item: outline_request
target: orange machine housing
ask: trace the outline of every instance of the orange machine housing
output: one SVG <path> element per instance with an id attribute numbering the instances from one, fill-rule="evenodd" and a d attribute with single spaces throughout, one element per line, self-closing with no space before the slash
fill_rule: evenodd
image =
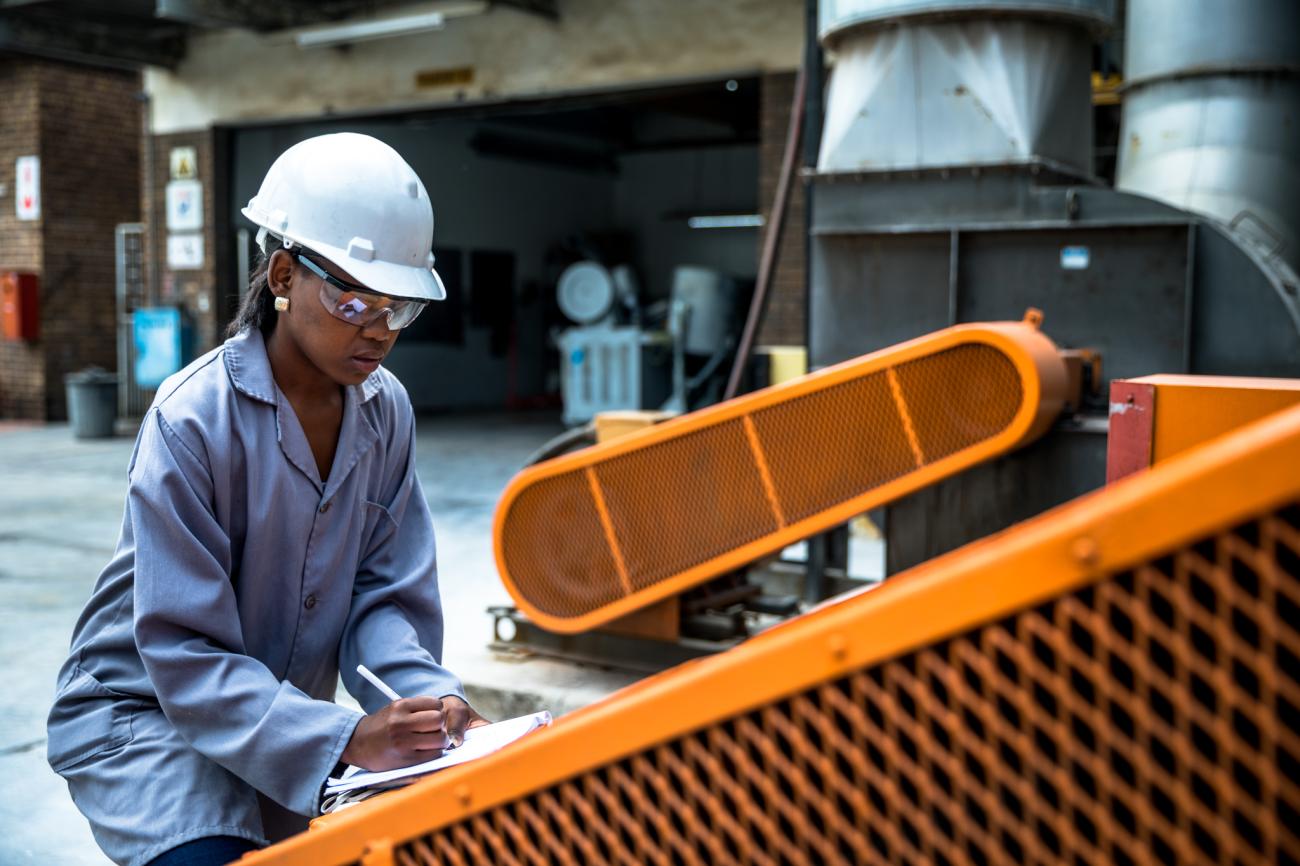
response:
<path id="1" fill-rule="evenodd" d="M 930 864 L 1295 863 L 1300 857 L 1300 720 L 1300 442 L 1300 405 L 1188 450 L 1104 489 L 892 578 L 879 588 L 839 598 L 716 656 L 679 666 L 560 719 L 512 747 L 317 820 L 312 830 L 240 860 L 241 866 L 407 866 L 638 864 Z"/>
<path id="2" fill-rule="evenodd" d="M 0 335 L 6 341 L 36 341 L 39 337 L 39 280 L 36 274 L 17 272 L 7 272 L 0 276 Z"/>
<path id="3" fill-rule="evenodd" d="M 1107 481 L 1111 482 L 1157 464 L 1213 438 L 1226 434 L 1262 417 L 1300 403 L 1300 380 L 1290 379 L 1162 374 L 1127 380 L 1114 380 L 1111 384 L 1107 468 Z"/>
<path id="4" fill-rule="evenodd" d="M 1039 331 L 1036 314 L 1026 321 L 970 324 L 956 326 L 534 466 L 519 473 L 503 493 L 494 528 L 497 568 L 508 591 L 532 621 L 552 632 L 574 633 L 605 625 L 907 494 L 1021 446 L 1044 432 L 1066 400 L 1067 369 L 1055 345 Z"/>

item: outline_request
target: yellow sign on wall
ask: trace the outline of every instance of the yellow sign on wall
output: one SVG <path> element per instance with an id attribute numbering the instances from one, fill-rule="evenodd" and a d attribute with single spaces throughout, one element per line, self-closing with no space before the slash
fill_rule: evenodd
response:
<path id="1" fill-rule="evenodd" d="M 428 69 L 417 72 L 415 78 L 416 86 L 420 88 L 429 88 L 471 85 L 474 79 L 474 67 L 456 67 L 454 68 Z"/>
<path id="2" fill-rule="evenodd" d="M 197 178 L 197 160 L 196 147 L 173 147 L 170 152 L 170 179 L 175 180 L 191 180 Z"/>

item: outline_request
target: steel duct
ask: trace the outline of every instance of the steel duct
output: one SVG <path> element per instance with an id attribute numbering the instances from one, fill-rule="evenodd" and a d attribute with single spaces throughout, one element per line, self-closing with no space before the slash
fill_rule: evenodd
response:
<path id="1" fill-rule="evenodd" d="M 954 17 L 1026 16 L 1065 20 L 1095 28 L 1109 28 L 1114 18 L 1114 0 L 822 0 L 819 4 L 819 30 L 822 38 L 832 37 L 863 25 L 878 25 L 925 18 Z"/>
<path id="2" fill-rule="evenodd" d="M 1092 135 L 1089 70 L 1092 30 L 1111 19 L 1110 0 L 841 0 L 822 5 L 822 36 L 834 56 L 818 170 L 827 173 L 1022 163 L 1043 159 L 1087 173 L 1091 164 Z"/>
<path id="3" fill-rule="evenodd" d="M 1292 271 L 1300 269 L 1300 50 L 1300 4 L 1292 0 L 1254 0 L 1232 4 L 1221 0 L 1129 0 L 1125 70 L 1128 81 L 1124 102 L 1117 187 L 1216 218 L 1263 255 L 1287 262 Z"/>

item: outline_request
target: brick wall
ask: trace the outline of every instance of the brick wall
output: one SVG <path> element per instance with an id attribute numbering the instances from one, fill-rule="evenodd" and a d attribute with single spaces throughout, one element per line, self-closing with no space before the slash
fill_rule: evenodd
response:
<path id="1" fill-rule="evenodd" d="M 15 270 L 37 272 L 42 271 L 42 221 L 18 221 L 15 211 L 15 162 L 18 157 L 39 154 L 39 132 L 37 120 L 39 113 L 38 70 L 29 62 L 0 58 L 0 92 L 5 103 L 0 111 L 0 184 L 6 192 L 0 198 L 0 271 Z M 45 377 L 42 344 L 0 341 L 0 418 L 45 418 Z"/>
<path id="2" fill-rule="evenodd" d="M 66 418 L 64 375 L 91 365 L 114 371 L 117 365 L 115 265 L 115 226 L 139 220 L 141 104 L 138 98 L 142 85 L 138 74 L 65 64 L 41 64 L 40 89 L 40 121 L 44 231 L 44 269 L 42 308 L 42 341 L 45 345 L 46 397 L 49 418 Z"/>
<path id="3" fill-rule="evenodd" d="M 769 293 L 766 315 L 758 339 L 759 345 L 803 345 L 805 341 L 805 269 L 806 227 L 804 181 L 796 175 L 791 188 L 784 231 L 778 257 L 777 267 Z M 770 210 L 780 174 L 796 77 L 794 73 L 772 73 L 762 78 L 760 162 L 760 202 L 765 216 L 771 224 Z"/>
<path id="4" fill-rule="evenodd" d="M 218 332 L 219 316 L 217 288 L 215 209 L 217 196 L 214 181 L 214 131 L 208 130 L 152 136 L 152 172 L 149 181 L 138 193 L 143 196 L 146 215 L 146 256 L 153 261 L 153 273 L 157 275 L 157 302 L 166 306 L 180 306 L 194 326 L 195 354 L 200 353 L 220 342 Z M 193 147 L 196 151 L 198 180 L 202 183 L 204 216 L 202 233 L 204 240 L 204 263 L 202 268 L 174 270 L 167 266 L 166 187 L 170 179 L 170 154 L 175 147 Z"/>
<path id="5" fill-rule="evenodd" d="M 66 417 L 64 374 L 93 364 L 111 370 L 116 368 L 114 229 L 118 223 L 139 220 L 139 201 L 140 81 L 139 74 L 24 58 L 0 59 L 0 90 L 6 101 L 0 116 L 0 182 L 7 188 L 0 207 L 0 269 L 30 270 L 40 275 L 41 332 L 39 341 L 30 344 L 0 342 L 0 417 L 57 420 Z M 14 210 L 14 159 L 32 153 L 41 159 L 41 220 L 17 221 Z"/>

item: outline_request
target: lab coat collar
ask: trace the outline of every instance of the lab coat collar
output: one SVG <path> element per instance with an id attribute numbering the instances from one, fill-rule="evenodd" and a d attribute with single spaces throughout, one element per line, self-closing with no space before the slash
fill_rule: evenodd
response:
<path id="1" fill-rule="evenodd" d="M 367 415 L 359 410 L 360 388 L 347 388 L 341 425 L 332 466 L 326 479 L 322 480 L 309 444 L 299 420 L 287 398 L 277 389 L 276 411 L 277 435 L 281 449 L 287 458 L 315 487 L 326 501 L 332 498 L 364 454 L 373 448 L 380 437 Z"/>
<path id="2" fill-rule="evenodd" d="M 309 445 L 296 415 L 274 380 L 262 335 L 257 329 L 247 329 L 226 342 L 226 365 L 234 387 L 251 398 L 275 406 L 277 438 L 286 457 L 327 499 L 335 493 L 363 454 L 373 447 L 379 436 L 372 422 L 358 409 L 382 390 L 382 374 L 377 370 L 358 385 L 346 388 L 342 422 L 333 465 L 327 479 L 322 481 Z"/>
<path id="3" fill-rule="evenodd" d="M 248 328 L 226 341 L 225 361 L 228 372 L 235 388 L 249 397 L 274 406 L 277 402 L 277 391 L 261 331 L 256 328 Z M 379 394 L 383 388 L 382 372 L 377 369 L 358 385 L 348 387 L 349 397 L 359 404 L 364 404 Z"/>

